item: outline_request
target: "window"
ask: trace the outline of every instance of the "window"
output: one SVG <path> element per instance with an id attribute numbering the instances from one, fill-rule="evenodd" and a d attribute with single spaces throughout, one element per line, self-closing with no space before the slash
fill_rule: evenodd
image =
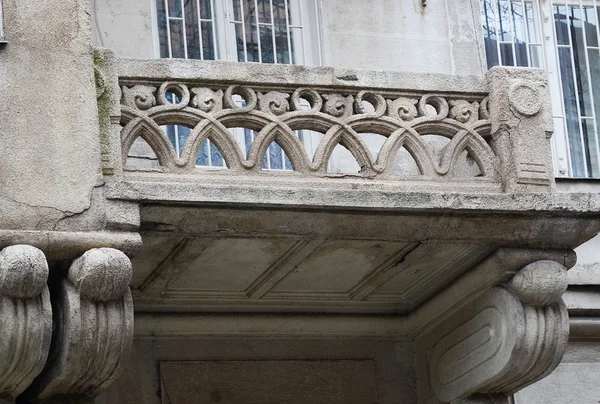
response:
<path id="1" fill-rule="evenodd" d="M 553 104 L 555 131 L 553 138 L 553 158 L 557 176 L 584 178 L 600 178 L 600 148 L 598 134 L 600 130 L 600 61 L 599 32 L 600 0 L 556 0 L 552 1 L 500 0 L 481 0 L 481 11 L 488 67 L 499 65 L 545 67 L 548 72 Z"/>
<path id="2" fill-rule="evenodd" d="M 244 62 L 316 65 L 320 64 L 320 42 L 317 20 L 317 0 L 155 0 L 158 32 L 158 55 L 163 58 L 184 58 L 206 60 L 226 60 Z M 225 168 L 225 162 L 217 147 L 208 140 L 201 146 L 196 163 L 198 167 Z M 279 145 L 274 142 L 264 156 L 263 169 L 276 170 L 292 170 L 291 163 Z M 189 127 L 170 125 L 164 128 L 176 151 L 179 156 L 190 131 Z M 247 153 L 257 133 L 247 128 L 232 128 L 231 131 L 238 141 L 242 150 Z M 313 147 L 315 134 L 308 131 L 297 131 L 298 135 L 310 152 Z"/>
<path id="3" fill-rule="evenodd" d="M 0 42 L 1 44 L 4 40 L 3 21 L 3 15 L 2 8 L 3 10 L 2 4 L 2 0 L 0 0 Z"/>

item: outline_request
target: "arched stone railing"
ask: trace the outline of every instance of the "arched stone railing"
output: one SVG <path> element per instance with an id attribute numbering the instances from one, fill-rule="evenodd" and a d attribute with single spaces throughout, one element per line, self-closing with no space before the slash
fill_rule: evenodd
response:
<path id="1" fill-rule="evenodd" d="M 326 183 L 331 177 L 351 181 L 384 181 L 391 186 L 409 181 L 420 186 L 487 190 L 497 192 L 551 189 L 553 184 L 549 137 L 552 131 L 548 90 L 543 72 L 533 69 L 493 68 L 486 77 L 467 77 L 375 71 L 338 71 L 332 68 L 247 64 L 209 61 L 118 59 L 110 51 L 98 50 L 96 60 L 96 73 L 102 134 L 104 173 L 116 180 L 128 172 L 173 182 L 173 173 L 199 182 L 227 174 L 237 177 L 260 176 L 261 181 L 287 176 Z M 358 170 L 352 173 L 331 172 L 330 158 L 338 145 L 347 149 L 356 161 Z M 263 161 L 273 143 L 278 144 L 289 161 L 289 169 L 284 172 L 264 170 Z M 224 162 L 216 172 L 197 165 L 197 156 L 207 141 L 217 149 Z M 141 139 L 153 160 L 151 167 L 127 164 L 131 150 Z M 185 139 L 179 141 L 177 150 L 165 129 L 168 125 L 187 127 Z M 235 127 L 254 131 L 252 141 L 243 147 L 233 132 Z M 320 134 L 309 151 L 297 133 L 303 130 Z M 376 148 L 365 139 L 376 134 L 381 142 Z M 397 169 L 405 163 L 415 168 L 408 174 Z"/>

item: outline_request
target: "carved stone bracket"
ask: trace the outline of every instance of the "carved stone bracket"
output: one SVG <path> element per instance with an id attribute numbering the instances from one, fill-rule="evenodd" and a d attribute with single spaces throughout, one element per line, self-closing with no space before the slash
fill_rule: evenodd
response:
<path id="1" fill-rule="evenodd" d="M 14 403 L 15 398 L 24 391 L 42 370 L 46 361 L 50 347 L 52 330 L 52 313 L 48 288 L 46 284 L 49 271 L 46 259 L 42 251 L 26 244 L 7 247 L 0 252 L 0 403 Z"/>
<path id="2" fill-rule="evenodd" d="M 561 297 L 567 286 L 566 268 L 554 261 L 538 261 L 524 267 L 507 285 L 492 288 L 477 299 L 448 318 L 441 326 L 440 339 L 433 345 L 429 358 L 429 369 L 431 388 L 440 402 L 463 403 L 497 403 L 525 387 L 548 375 L 559 363 L 567 346 L 569 326 L 567 309 Z"/>
<path id="3" fill-rule="evenodd" d="M 67 278 L 62 280 L 59 294 L 53 297 L 53 307 L 56 315 L 55 330 L 51 355 L 47 365 L 40 376 L 25 394 L 31 402 L 58 403 L 88 403 L 113 382 L 120 373 L 129 355 L 133 334 L 133 307 L 131 293 L 128 286 L 132 275 L 131 262 L 125 254 L 117 250 L 108 248 L 91 249 L 74 261 L 69 269 Z"/>

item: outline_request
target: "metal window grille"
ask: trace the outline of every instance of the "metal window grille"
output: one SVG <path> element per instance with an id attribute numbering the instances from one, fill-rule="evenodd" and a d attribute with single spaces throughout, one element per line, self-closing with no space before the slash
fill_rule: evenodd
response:
<path id="1" fill-rule="evenodd" d="M 481 0 L 481 10 L 485 45 L 488 68 L 498 65 L 508 66 L 543 67 L 541 35 L 537 15 L 537 5 L 532 0 Z"/>
<path id="2" fill-rule="evenodd" d="M 179 58 L 207 60 L 218 59 L 217 50 L 214 0 L 157 0 L 156 5 L 158 24 L 158 30 L 160 46 L 160 57 L 165 58 Z"/>
<path id="3" fill-rule="evenodd" d="M 584 178 L 600 178 L 600 140 L 598 136 L 600 129 L 600 25 L 600 0 L 555 0 L 551 1 L 513 0 L 481 0 L 481 11 L 488 67 L 499 65 L 544 67 L 549 71 L 550 88 L 553 104 L 554 132 L 553 141 L 553 158 L 557 176 Z"/>
<path id="4" fill-rule="evenodd" d="M 318 21 L 316 0 L 156 0 L 156 6 L 160 56 L 164 58 L 185 58 L 205 60 L 226 59 L 243 62 L 298 64 L 312 64 L 316 59 L 320 64 L 320 54 L 313 51 L 320 48 L 320 39 L 315 29 L 316 36 L 310 35 L 306 28 L 309 20 Z M 219 149 L 207 139 L 201 146 L 196 162 L 197 166 L 219 168 L 227 167 Z M 291 162 L 281 147 L 274 142 L 266 152 L 263 163 L 263 169 L 274 170 L 292 170 Z M 164 129 L 179 156 L 190 132 L 189 128 L 177 125 L 167 125 Z M 235 128 L 231 130 L 243 150 L 247 152 L 257 133 L 248 129 Z M 310 138 L 311 134 L 298 131 L 298 136 Z M 170 102 L 177 102 L 174 93 Z M 222 14 L 225 18 L 220 20 Z"/>
<path id="5" fill-rule="evenodd" d="M 598 138 L 600 109 L 600 50 L 599 43 L 600 33 L 599 29 L 600 3 L 596 0 L 579 1 L 555 0 L 552 5 L 554 43 L 552 49 L 552 56 L 555 60 L 557 77 L 556 90 L 556 97 L 560 97 L 563 107 L 559 114 L 555 114 L 555 126 L 560 127 L 562 132 L 566 134 L 565 140 L 571 177 L 600 178 L 600 147 Z"/>

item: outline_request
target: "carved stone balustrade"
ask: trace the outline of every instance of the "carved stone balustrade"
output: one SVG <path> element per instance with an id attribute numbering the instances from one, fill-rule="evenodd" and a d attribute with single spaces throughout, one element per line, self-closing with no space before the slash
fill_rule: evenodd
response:
<path id="1" fill-rule="evenodd" d="M 413 188 L 472 189 L 487 191 L 512 191 L 552 187 L 553 181 L 549 151 L 551 117 L 546 84 L 542 70 L 491 70 L 487 84 L 482 78 L 371 72 L 362 72 L 361 80 L 354 75 L 335 77 L 333 69 L 254 65 L 244 66 L 213 61 L 196 66 L 188 60 L 189 70 L 182 68 L 181 61 L 147 61 L 115 59 L 109 53 L 100 53 L 97 59 L 97 77 L 104 133 L 104 171 L 109 174 L 149 174 L 150 178 L 171 180 L 172 174 L 201 176 L 200 182 L 216 178 L 252 177 L 266 182 L 303 179 L 327 183 L 327 179 L 342 177 L 357 183 L 413 182 Z M 351 153 L 360 169 L 352 174 L 335 172 L 328 163 L 337 146 L 343 146 Z M 222 154 L 225 170 L 211 170 L 197 166 L 197 156 L 207 141 Z M 276 142 L 289 160 L 289 170 L 266 170 L 263 163 L 270 145 Z M 132 148 L 142 138 L 156 160 L 151 168 L 128 163 Z M 231 128 L 243 128 L 255 131 L 254 140 L 242 149 Z M 318 132 L 318 143 L 308 152 L 297 131 Z M 165 132 L 166 125 L 177 125 L 188 128 L 189 134 L 174 141 Z M 375 135 L 384 138 L 377 151 L 367 138 Z M 401 170 L 413 161 L 417 170 Z"/>

